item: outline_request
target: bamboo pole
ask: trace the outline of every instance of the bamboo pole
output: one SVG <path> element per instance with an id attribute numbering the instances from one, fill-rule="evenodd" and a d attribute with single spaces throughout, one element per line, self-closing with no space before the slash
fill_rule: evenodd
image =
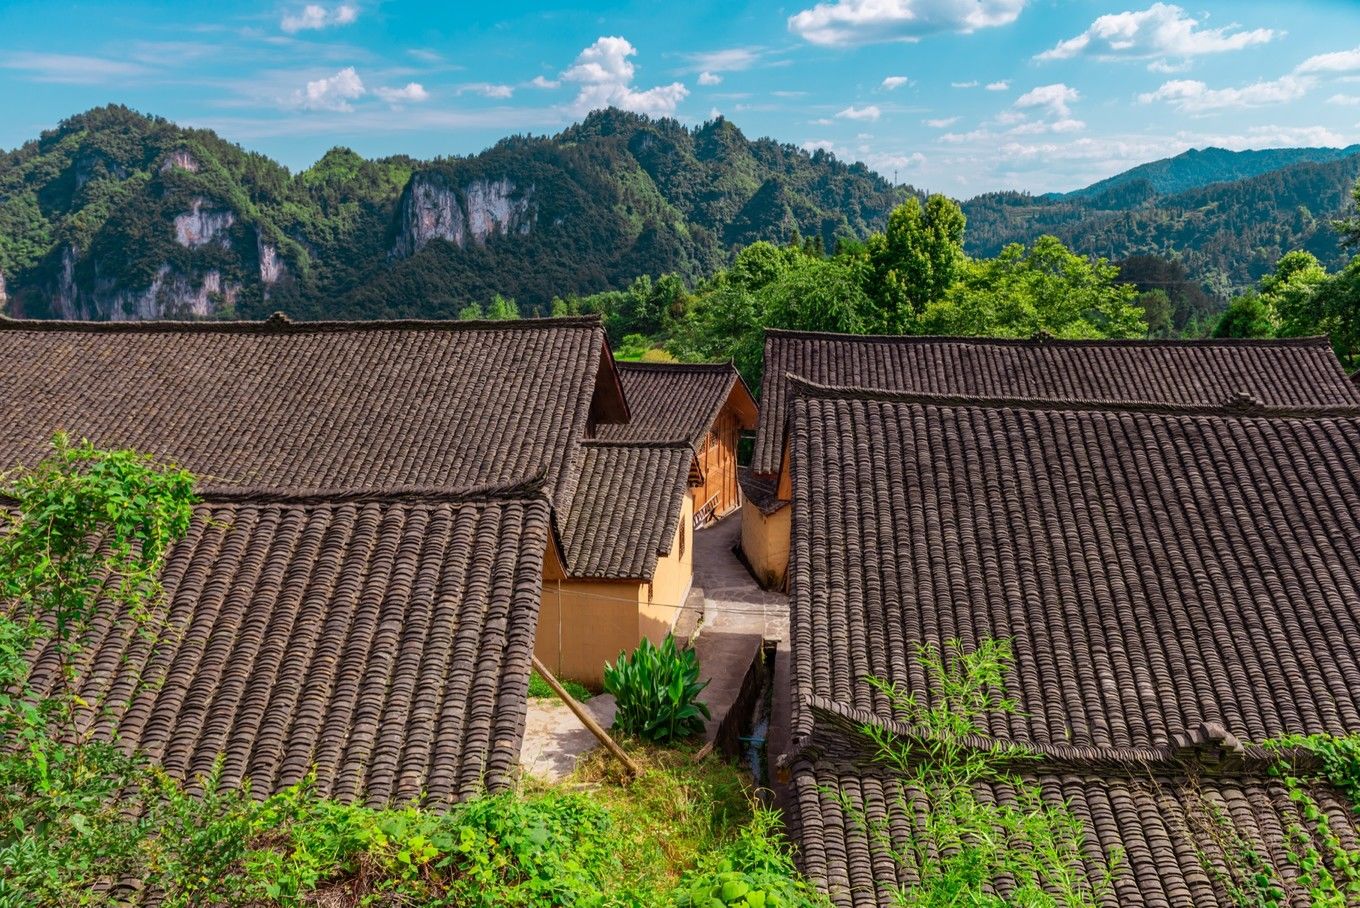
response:
<path id="1" fill-rule="evenodd" d="M 566 690 L 535 654 L 532 657 L 532 664 L 558 696 L 591 733 L 625 766 L 629 774 L 636 779 L 641 773 L 641 769 L 621 747 Z"/>

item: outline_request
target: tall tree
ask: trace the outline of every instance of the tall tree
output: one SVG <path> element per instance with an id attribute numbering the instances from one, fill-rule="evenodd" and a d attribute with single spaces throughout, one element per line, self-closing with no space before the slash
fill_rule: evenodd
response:
<path id="1" fill-rule="evenodd" d="M 869 266 L 865 290 L 878 310 L 871 329 L 889 334 L 905 331 L 914 318 L 945 295 L 957 279 L 964 262 L 963 243 L 966 219 L 958 205 L 942 195 L 931 195 L 923 208 L 917 197 L 910 197 L 890 214 L 886 232 L 871 235 L 864 246 Z"/>

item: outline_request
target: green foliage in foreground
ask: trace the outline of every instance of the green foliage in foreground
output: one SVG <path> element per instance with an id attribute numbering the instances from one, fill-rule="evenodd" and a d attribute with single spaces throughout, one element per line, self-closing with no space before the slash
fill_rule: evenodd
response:
<path id="1" fill-rule="evenodd" d="M 220 767 L 188 789 L 154 765 L 89 737 L 96 708 L 76 694 L 74 663 L 102 599 L 112 600 L 148 625 L 158 616 L 158 577 L 168 547 L 188 529 L 194 501 L 190 474 L 129 451 L 101 451 L 58 435 L 53 452 L 43 464 L 7 475 L 3 490 L 13 501 L 0 540 L 0 803 L 0 906 L 115 906 L 154 892 L 164 906 L 428 905 L 541 908 L 601 908 L 690 904 L 691 892 L 718 873 L 720 887 L 741 881 L 749 908 L 758 908 L 757 891 L 776 896 L 762 904 L 809 908 L 824 904 L 795 874 L 775 815 L 757 806 L 740 770 L 711 756 L 698 762 L 685 750 L 641 750 L 635 757 L 646 769 L 638 780 L 623 781 L 599 763 L 588 763 L 571 789 L 547 788 L 485 796 L 438 812 L 414 807 L 375 809 L 320 799 L 306 782 L 262 800 L 219 783 Z M 60 671 L 37 690 L 29 677 L 27 654 L 45 649 L 56 655 Z"/>
<path id="2" fill-rule="evenodd" d="M 678 647 L 673 635 L 668 634 L 659 648 L 645 637 L 631 655 L 621 652 L 616 662 L 604 666 L 604 689 L 617 700 L 614 729 L 656 743 L 670 743 L 702 732 L 711 715 L 707 705 L 697 699 L 709 682 L 699 682 L 699 664 L 695 651 Z"/>
<path id="3" fill-rule="evenodd" d="M 530 677 L 528 692 L 529 698 L 543 699 L 556 698 L 557 694 L 540 674 L 533 672 Z M 579 682 L 568 679 L 559 679 L 559 681 L 570 696 L 579 702 L 585 702 L 592 697 L 592 692 Z"/>
<path id="4" fill-rule="evenodd" d="M 918 650 L 930 691 L 922 697 L 875 678 L 870 682 L 887 698 L 895 714 L 917 733 L 906 739 L 877 724 L 861 727 L 875 747 L 875 759 L 905 783 L 895 811 L 919 821 L 908 825 L 901 841 L 881 822 L 870 821 L 850 800 L 842 798 L 843 806 L 918 884 L 894 888 L 889 894 L 897 905 L 926 908 L 967 905 L 979 908 L 1090 908 L 1103 903 L 1117 865 L 1111 862 L 1103 877 L 1092 880 L 1084 871 L 1084 826 L 1065 803 L 1047 801 L 1039 785 L 1024 780 L 1012 767 L 1030 757 L 1024 747 L 1002 743 L 981 750 L 968 738 L 984 734 L 988 715 L 1016 713 L 1017 703 L 1005 696 L 1005 677 L 1013 658 L 1008 640 L 984 640 L 971 652 L 954 639 L 943 652 L 928 644 Z M 1001 880 L 1009 881 L 1010 894 L 1003 897 L 994 887 Z M 1010 797 L 980 794 L 987 788 L 1002 788 Z"/>

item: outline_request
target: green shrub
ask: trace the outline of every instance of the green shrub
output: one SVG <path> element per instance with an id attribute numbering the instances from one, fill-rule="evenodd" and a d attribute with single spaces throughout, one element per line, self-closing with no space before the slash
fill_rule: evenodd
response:
<path id="1" fill-rule="evenodd" d="M 678 648 L 673 636 L 668 634 L 659 648 L 644 638 L 631 656 L 621 653 L 613 666 L 607 663 L 604 670 L 604 689 L 618 700 L 613 728 L 628 734 L 659 743 L 667 743 L 702 732 L 711 715 L 706 705 L 696 699 L 709 682 L 699 682 L 699 662 L 693 650 Z"/>
<path id="2" fill-rule="evenodd" d="M 697 868 L 682 879 L 673 896 L 676 908 L 811 908 L 828 904 L 826 899 L 798 875 L 779 827 L 780 820 L 777 812 L 757 806 L 750 822 L 725 849 L 702 860 Z"/>

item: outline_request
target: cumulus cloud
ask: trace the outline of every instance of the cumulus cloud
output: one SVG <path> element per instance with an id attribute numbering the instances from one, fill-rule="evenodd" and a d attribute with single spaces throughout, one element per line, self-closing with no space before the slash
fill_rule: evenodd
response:
<path id="1" fill-rule="evenodd" d="M 832 0 L 801 11 L 788 18 L 788 29 L 808 42 L 824 45 L 853 45 L 891 41 L 915 41 L 926 35 L 943 32 L 971 32 L 981 28 L 1003 26 L 1015 21 L 1025 7 L 1027 0 Z"/>
<path id="2" fill-rule="evenodd" d="M 580 53 L 571 67 L 562 73 L 562 80 L 580 86 L 572 108 L 579 114 L 611 105 L 635 112 L 652 115 L 672 114 L 678 105 L 690 92 L 682 83 L 676 82 L 639 91 L 632 87 L 635 69 L 629 58 L 638 53 L 633 45 L 621 36 L 603 36 Z"/>
<path id="3" fill-rule="evenodd" d="M 425 88 L 420 84 L 413 81 L 400 88 L 390 87 L 378 87 L 374 89 L 374 94 L 382 100 L 394 106 L 406 103 L 418 103 L 427 100 L 429 96 Z"/>
<path id="4" fill-rule="evenodd" d="M 977 87 L 980 83 L 976 80 L 970 80 L 972 81 L 956 82 L 951 82 L 951 87 L 957 89 L 968 89 Z"/>
<path id="5" fill-rule="evenodd" d="M 723 81 L 720 75 L 706 71 L 699 74 L 697 81 L 700 86 L 710 86 L 719 84 Z"/>
<path id="6" fill-rule="evenodd" d="M 857 121 L 877 121 L 881 115 L 881 109 L 873 104 L 862 107 L 851 105 L 836 113 L 836 118 Z"/>
<path id="7" fill-rule="evenodd" d="M 1009 89 L 1011 83 L 1007 80 L 999 80 L 987 84 L 985 87 L 987 91 L 1005 91 Z"/>
<path id="8" fill-rule="evenodd" d="M 1070 113 L 1070 104 L 1080 99 L 1080 92 L 1062 83 L 1056 83 L 1037 87 L 1023 94 L 1014 102 L 1014 106 L 1019 109 L 1041 108 L 1059 117 L 1067 117 Z"/>
<path id="9" fill-rule="evenodd" d="M 1158 2 L 1143 10 L 1101 15 L 1081 34 L 1060 42 L 1053 48 L 1037 55 L 1036 59 L 1043 61 L 1066 59 L 1082 55 L 1105 59 L 1144 59 L 1156 57 L 1188 57 L 1234 51 L 1268 42 L 1281 34 L 1267 27 L 1246 30 L 1234 25 L 1217 28 L 1200 28 L 1200 21 L 1190 16 L 1179 6 Z"/>
<path id="10" fill-rule="evenodd" d="M 881 87 L 890 91 L 906 85 L 910 82 L 909 78 L 904 76 L 889 76 L 882 79 Z"/>
<path id="11" fill-rule="evenodd" d="M 538 89 L 547 90 L 555 89 L 559 87 L 561 83 L 557 80 L 550 80 L 541 75 L 537 75 L 529 83 L 530 86 Z"/>
<path id="12" fill-rule="evenodd" d="M 1336 94 L 1328 99 L 1328 104 L 1334 106 L 1360 106 L 1360 96 L 1341 94 Z"/>
<path id="13" fill-rule="evenodd" d="M 348 25 L 357 20 L 358 8 L 349 4 L 340 4 L 332 8 L 328 8 L 320 4 L 307 4 L 299 13 L 284 13 L 280 23 L 281 30 L 290 34 L 305 30 L 318 30 L 333 26 Z"/>
<path id="14" fill-rule="evenodd" d="M 1334 73 L 1360 70 L 1360 47 L 1351 50 L 1321 54 L 1313 56 L 1307 59 L 1296 68 L 1296 72 L 1303 73 Z"/>
<path id="15" fill-rule="evenodd" d="M 352 109 L 350 102 L 366 94 L 366 89 L 354 67 L 346 67 L 332 76 L 307 82 L 305 89 L 294 92 L 292 100 L 294 106 L 310 110 L 348 111 Z"/>
<path id="16" fill-rule="evenodd" d="M 510 85 L 482 82 L 462 84 L 457 90 L 458 96 L 467 93 L 477 94 L 490 99 L 507 99 L 512 97 L 514 89 Z"/>
<path id="17" fill-rule="evenodd" d="M 1138 95 L 1140 103 L 1166 102 L 1182 112 L 1195 113 L 1226 109 L 1258 107 L 1294 101 L 1303 96 L 1313 85 L 1312 79 L 1305 76 L 1287 75 L 1278 79 L 1261 81 L 1239 88 L 1211 89 L 1204 82 L 1196 80 L 1173 80 L 1165 82 L 1154 91 Z"/>

